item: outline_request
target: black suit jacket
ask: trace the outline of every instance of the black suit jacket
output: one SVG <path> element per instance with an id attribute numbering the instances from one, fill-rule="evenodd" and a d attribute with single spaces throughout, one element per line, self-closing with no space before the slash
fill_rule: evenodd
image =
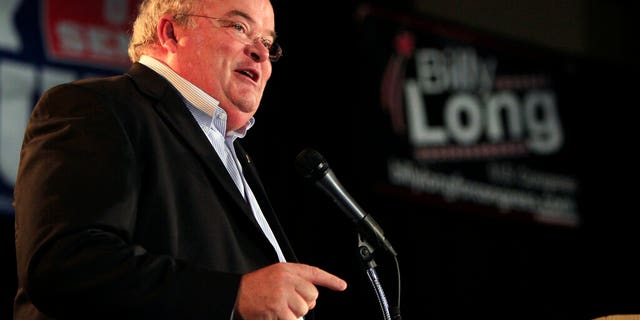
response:
<path id="1" fill-rule="evenodd" d="M 15 190 L 16 240 L 19 286 L 14 309 L 16 319 L 80 318 L 139 319 L 228 319 L 234 304 L 240 275 L 278 261 L 275 252 L 257 224 L 248 203 L 243 199 L 216 153 L 175 90 L 165 79 L 143 65 L 135 64 L 126 74 L 109 78 L 84 80 L 58 86 L 45 93 L 33 110 L 25 135 Z M 245 174 L 288 260 L 297 261 L 271 207 L 251 161 L 240 145 L 236 144 Z"/>

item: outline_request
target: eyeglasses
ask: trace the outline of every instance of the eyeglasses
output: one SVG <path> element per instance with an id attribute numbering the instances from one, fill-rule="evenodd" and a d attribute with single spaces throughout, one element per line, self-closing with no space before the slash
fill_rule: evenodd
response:
<path id="1" fill-rule="evenodd" d="M 254 44 L 258 41 L 269 51 L 269 60 L 272 62 L 276 62 L 282 57 L 283 53 L 282 47 L 274 41 L 264 37 L 260 34 L 256 35 L 248 24 L 238 21 L 202 15 L 192 14 L 177 14 L 174 16 L 189 16 L 207 18 L 215 21 L 219 23 L 221 28 L 225 28 L 231 30 L 231 33 L 240 41 L 246 44 Z"/>

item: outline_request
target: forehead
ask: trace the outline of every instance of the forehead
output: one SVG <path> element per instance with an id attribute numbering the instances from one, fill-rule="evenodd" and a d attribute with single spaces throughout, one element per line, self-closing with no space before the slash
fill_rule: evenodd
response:
<path id="1" fill-rule="evenodd" d="M 269 0 L 203 0 L 202 5 L 201 14 L 205 14 L 218 17 L 233 18 L 242 18 L 250 22 L 260 29 L 274 30 L 275 26 L 275 21 L 273 8 Z"/>

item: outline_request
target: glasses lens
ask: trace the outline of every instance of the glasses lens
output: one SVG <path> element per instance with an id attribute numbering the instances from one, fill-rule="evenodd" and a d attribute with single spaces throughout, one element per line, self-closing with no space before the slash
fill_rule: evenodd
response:
<path id="1" fill-rule="evenodd" d="M 275 62 L 279 60 L 279 59 L 282 55 L 282 48 L 279 44 L 275 43 L 272 43 L 269 49 L 269 59 L 273 62 Z"/>

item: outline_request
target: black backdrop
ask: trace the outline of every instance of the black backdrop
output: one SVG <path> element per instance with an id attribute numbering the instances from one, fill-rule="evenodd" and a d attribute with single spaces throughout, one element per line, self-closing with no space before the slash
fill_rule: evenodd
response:
<path id="1" fill-rule="evenodd" d="M 640 313 L 638 295 L 629 293 L 640 285 L 635 255 L 639 226 L 632 185 L 638 177 L 632 139 L 636 120 L 630 110 L 638 104 L 632 95 L 637 82 L 632 67 L 577 57 L 568 57 L 575 61 L 572 82 L 566 89 L 572 100 L 564 118 L 568 139 L 573 141 L 569 165 L 576 170 L 580 182 L 579 205 L 582 224 L 577 229 L 524 222 L 479 214 L 462 213 L 445 205 L 424 206 L 400 197 L 381 196 L 370 184 L 377 168 L 363 147 L 385 142 L 362 134 L 362 122 L 375 121 L 368 104 L 380 94 L 366 84 L 370 75 L 361 65 L 370 53 L 361 48 L 359 29 L 354 16 L 358 3 L 351 2 L 351 6 L 314 5 L 312 14 L 304 3 L 284 4 L 279 12 L 280 38 L 287 48 L 286 58 L 277 66 L 265 106 L 258 114 L 260 123 L 247 141 L 272 190 L 276 208 L 285 208 L 285 224 L 303 261 L 322 266 L 347 278 L 352 285 L 347 293 L 323 292 L 317 312 L 321 319 L 380 319 L 374 296 L 355 255 L 355 231 L 345 216 L 317 190 L 296 176 L 292 168 L 294 156 L 305 147 L 314 147 L 323 153 L 342 182 L 363 207 L 380 223 L 399 254 L 402 277 L 402 312 L 405 319 L 461 319 L 465 318 L 522 319 L 585 319 L 609 314 Z M 379 266 L 391 303 L 395 297 L 393 262 L 381 256 Z M 406 4 L 399 3 L 385 8 L 393 12 L 410 13 Z M 281 150 L 277 159 L 268 151 L 275 146 Z"/>
<path id="2" fill-rule="evenodd" d="M 293 165 L 295 157 L 303 148 L 313 147 L 324 155 L 343 184 L 364 209 L 375 217 L 398 252 L 402 278 L 402 314 L 405 319 L 461 319 L 466 318 L 521 319 L 585 319 L 607 314 L 640 313 L 637 290 L 640 284 L 636 260 L 638 224 L 635 194 L 637 156 L 633 153 L 635 128 L 633 91 L 637 82 L 631 67 L 577 58 L 575 83 L 571 90 L 579 107 L 569 111 L 568 133 L 576 142 L 573 156 L 582 187 L 579 200 L 582 225 L 577 228 L 559 227 L 478 214 L 464 213 L 444 205 L 425 206 L 399 197 L 382 196 L 370 187 L 377 160 L 362 152 L 362 145 L 376 145 L 371 137 L 363 136 L 360 123 L 369 119 L 363 112 L 369 91 L 359 63 L 368 53 L 362 50 L 354 14 L 359 2 L 327 1 L 316 3 L 274 0 L 280 40 L 285 49 L 285 57 L 276 65 L 254 128 L 245 140 L 246 149 L 252 154 L 301 261 L 321 267 L 344 277 L 350 285 L 346 292 L 338 293 L 322 290 L 316 313 L 317 319 L 382 319 L 375 297 L 356 256 L 356 232 L 350 221 L 324 195 L 297 176 Z M 13 217 L 0 214 L 2 265 L 0 318 L 11 318 L 11 300 L 15 290 L 15 275 L 13 239 Z M 392 259 L 381 253 L 376 259 L 381 280 L 391 303 L 395 303 L 395 271 Z M 407 11 L 409 4 L 400 2 L 385 6 L 390 10 Z"/>

